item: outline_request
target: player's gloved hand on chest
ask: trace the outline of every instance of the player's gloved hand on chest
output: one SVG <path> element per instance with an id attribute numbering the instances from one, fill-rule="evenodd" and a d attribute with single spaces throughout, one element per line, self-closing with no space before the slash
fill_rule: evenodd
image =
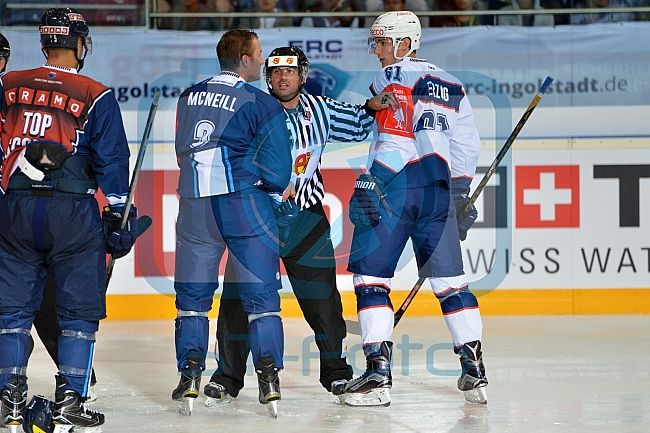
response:
<path id="1" fill-rule="evenodd" d="M 374 178 L 368 174 L 362 174 L 355 183 L 354 192 L 350 200 L 349 213 L 349 217 L 352 223 L 356 226 L 368 226 L 366 225 L 376 226 L 380 220 L 379 207 L 381 200 L 385 195 L 382 191 L 384 187 L 384 182 L 379 178 L 375 176 Z"/>
<path id="2" fill-rule="evenodd" d="M 454 193 L 453 195 L 456 211 L 456 216 L 458 225 L 459 237 L 461 241 L 466 240 L 468 230 L 472 227 L 478 216 L 478 212 L 476 208 L 473 204 L 466 212 L 465 209 L 470 200 L 469 191 L 469 187 L 464 193 Z"/>
<path id="3" fill-rule="evenodd" d="M 120 228 L 122 216 L 124 211 L 124 206 L 108 206 L 103 209 L 102 218 L 104 236 L 106 243 L 106 249 L 107 253 L 112 255 L 115 260 L 127 255 L 133 246 L 138 235 L 137 210 L 135 206 L 131 206 L 125 228 Z"/>
<path id="4" fill-rule="evenodd" d="M 297 217 L 300 210 L 293 197 L 289 197 L 287 200 L 279 202 L 274 200 L 274 211 L 279 232 L 280 242 L 281 240 L 285 244 L 289 236 L 289 230 L 291 222 Z"/>

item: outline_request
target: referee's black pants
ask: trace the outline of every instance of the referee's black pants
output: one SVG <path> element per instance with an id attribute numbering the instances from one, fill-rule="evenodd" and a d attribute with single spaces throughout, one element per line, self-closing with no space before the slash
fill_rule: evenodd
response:
<path id="1" fill-rule="evenodd" d="M 321 203 L 301 211 L 291 223 L 286 244 L 282 246 L 280 254 L 294 292 L 305 318 L 315 334 L 315 340 L 320 352 L 320 383 L 331 392 L 331 381 L 343 379 L 350 380 L 352 376 L 352 368 L 347 364 L 346 357 L 342 357 L 346 328 L 342 313 L 341 297 L 336 285 L 336 265 L 333 247 L 330 237 L 330 226 Z M 250 349 L 247 341 L 248 333 L 248 320 L 238 295 L 234 268 L 229 257 L 226 268 L 217 324 L 217 337 L 219 366 L 210 381 L 223 385 L 231 396 L 236 397 L 244 385 L 247 357 Z"/>

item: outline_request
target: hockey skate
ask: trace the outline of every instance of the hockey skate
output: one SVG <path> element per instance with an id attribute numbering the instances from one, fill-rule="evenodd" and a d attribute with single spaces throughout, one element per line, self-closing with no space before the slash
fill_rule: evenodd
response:
<path id="1" fill-rule="evenodd" d="M 54 426 L 54 431 L 57 433 L 69 432 L 73 427 L 83 427 L 85 432 L 101 432 L 100 426 L 104 424 L 105 419 L 103 414 L 88 408 L 84 398 L 74 391 L 65 389 L 67 384 L 65 377 L 61 375 L 56 375 L 56 387 L 54 407 L 52 418 Z"/>
<path id="2" fill-rule="evenodd" d="M 9 380 L 9 389 L 3 390 L 0 396 L 1 400 L 0 413 L 0 428 L 6 428 L 12 433 L 17 433 L 24 423 L 24 417 L 27 394 L 27 377 L 23 375 L 12 375 Z"/>
<path id="3" fill-rule="evenodd" d="M 280 380 L 278 371 L 275 367 L 275 362 L 272 355 L 263 356 L 258 359 L 259 368 L 256 372 L 258 377 L 259 395 L 259 400 L 261 404 L 266 405 L 270 415 L 277 419 L 278 415 L 277 402 L 281 400 L 280 385 Z"/>
<path id="4" fill-rule="evenodd" d="M 481 345 L 480 341 L 474 341 L 463 345 L 458 352 L 460 359 L 462 371 L 457 383 L 459 390 L 463 391 L 465 399 L 472 403 L 487 404 L 487 397 L 485 388 L 488 384 L 488 380 L 485 376 L 485 370 L 482 358 Z"/>
<path id="5" fill-rule="evenodd" d="M 202 356 L 195 352 L 190 352 L 187 357 L 188 367 L 182 369 L 179 384 L 172 394 L 172 399 L 178 402 L 179 413 L 183 415 L 190 416 L 193 411 L 193 405 L 195 400 L 199 395 L 199 390 L 201 378 L 201 367 L 203 360 Z"/>
<path id="6" fill-rule="evenodd" d="M 342 379 L 331 382 L 331 393 L 338 398 L 341 404 L 345 404 L 346 395 L 345 394 L 345 388 L 349 380 L 343 379 Z"/>
<path id="7" fill-rule="evenodd" d="M 380 344 L 380 355 L 367 357 L 367 368 L 363 375 L 348 382 L 345 388 L 345 394 L 344 405 L 355 407 L 380 406 L 389 406 L 391 402 L 389 389 L 392 387 L 392 377 L 390 368 L 390 364 L 392 353 L 392 342 L 387 341 Z"/>
<path id="8" fill-rule="evenodd" d="M 229 394 L 224 386 L 218 383 L 210 381 L 204 388 L 204 393 L 207 397 L 205 403 L 206 407 L 216 407 L 225 405 L 229 403 L 233 400 L 233 397 Z"/>

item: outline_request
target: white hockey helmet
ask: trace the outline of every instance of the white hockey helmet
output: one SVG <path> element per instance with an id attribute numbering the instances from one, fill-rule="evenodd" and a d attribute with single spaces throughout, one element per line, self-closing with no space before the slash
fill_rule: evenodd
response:
<path id="1" fill-rule="evenodd" d="M 395 12 L 388 12 L 379 16 L 374 22 L 370 29 L 370 38 L 368 39 L 369 53 L 373 54 L 376 47 L 376 43 L 375 38 L 390 38 L 393 42 L 395 57 L 400 60 L 404 57 L 406 57 L 419 48 L 421 36 L 421 26 L 418 17 L 413 13 L 409 11 L 399 11 Z M 398 57 L 397 53 L 400 42 L 407 37 L 410 39 L 410 51 L 402 57 Z"/>

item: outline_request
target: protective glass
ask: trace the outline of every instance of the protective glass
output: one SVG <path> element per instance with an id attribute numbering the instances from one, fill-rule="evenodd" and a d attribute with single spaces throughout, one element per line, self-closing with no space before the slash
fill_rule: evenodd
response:
<path id="1" fill-rule="evenodd" d="M 377 43 L 374 37 L 369 37 L 368 40 L 368 53 L 373 55 L 377 46 Z"/>
<path id="2" fill-rule="evenodd" d="M 92 54 L 92 41 L 91 37 L 87 36 L 86 37 L 82 37 L 82 39 L 83 45 L 88 55 Z"/>

